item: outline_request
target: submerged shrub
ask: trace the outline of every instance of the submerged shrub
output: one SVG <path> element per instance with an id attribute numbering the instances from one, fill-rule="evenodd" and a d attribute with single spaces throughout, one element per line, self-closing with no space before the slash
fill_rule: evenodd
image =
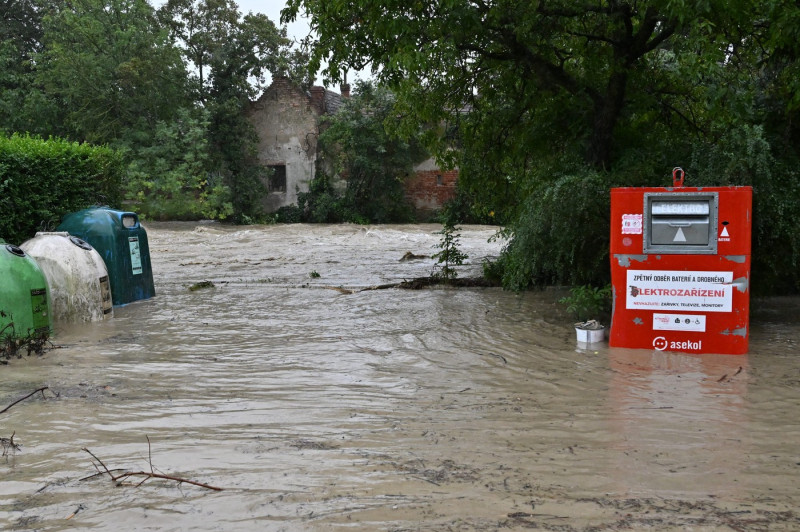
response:
<path id="1" fill-rule="evenodd" d="M 510 289 L 520 290 L 539 285 L 605 285 L 610 281 L 609 257 L 609 185 L 600 173 L 588 168 L 560 175 L 538 186 L 527 198 L 518 218 L 509 229 L 512 236 L 497 264 L 491 267 L 492 272 L 502 271 L 503 286 Z"/>

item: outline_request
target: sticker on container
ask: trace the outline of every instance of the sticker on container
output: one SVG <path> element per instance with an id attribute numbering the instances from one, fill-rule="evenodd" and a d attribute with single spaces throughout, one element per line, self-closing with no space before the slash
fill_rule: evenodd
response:
<path id="1" fill-rule="evenodd" d="M 627 270 L 626 309 L 661 311 L 670 310 L 681 311 L 732 312 L 733 272 L 699 271 Z"/>
<path id="2" fill-rule="evenodd" d="M 720 233 L 718 239 L 719 242 L 729 242 L 731 241 L 729 231 L 728 233 L 727 225 L 726 227 L 727 222 L 724 222 L 723 228 Z"/>
<path id="3" fill-rule="evenodd" d="M 49 320 L 48 315 L 49 311 L 47 297 L 47 288 L 40 288 L 38 289 L 31 289 L 30 293 L 31 295 L 32 320 L 35 333 L 46 333 L 49 329 Z"/>
<path id="4" fill-rule="evenodd" d="M 141 252 L 138 237 L 129 237 L 130 255 L 131 256 L 132 274 L 135 275 L 142 274 Z"/>
<path id="5" fill-rule="evenodd" d="M 622 234 L 642 234 L 643 230 L 643 222 L 642 224 L 643 214 L 622 214 Z"/>
<path id="6" fill-rule="evenodd" d="M 102 306 L 104 315 L 112 313 L 113 309 L 112 294 L 111 295 L 109 276 L 103 276 L 98 279 L 100 287 Z"/>
<path id="7" fill-rule="evenodd" d="M 653 330 L 687 331 L 700 332 L 705 332 L 706 328 L 706 315 L 653 313 Z"/>

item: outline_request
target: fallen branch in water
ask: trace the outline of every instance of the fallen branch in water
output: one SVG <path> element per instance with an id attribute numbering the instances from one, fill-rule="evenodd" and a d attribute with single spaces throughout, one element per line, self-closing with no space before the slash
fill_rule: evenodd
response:
<path id="1" fill-rule="evenodd" d="M 357 290 L 360 292 L 386 289 L 397 288 L 399 287 L 401 283 L 388 283 L 390 284 L 385 284 L 367 287 Z"/>
<path id="2" fill-rule="evenodd" d="M 14 438 L 15 432 L 13 432 L 10 438 L 0 438 L 0 444 L 3 448 L 2 456 L 7 456 L 9 449 L 14 452 L 20 450 L 20 446 L 14 442 Z"/>
<path id="3" fill-rule="evenodd" d="M 223 488 L 212 486 L 207 484 L 178 477 L 157 473 L 155 472 L 153 467 L 150 440 L 147 436 L 148 446 L 148 459 L 150 467 L 150 472 L 142 471 L 136 472 L 126 471 L 115 476 L 105 463 L 87 448 L 81 449 L 93 457 L 96 463 L 93 463 L 99 474 L 106 474 L 120 487 L 125 481 L 133 477 L 144 477 L 134 486 L 138 487 L 148 480 L 153 478 L 158 479 L 174 481 L 180 484 L 185 483 L 216 491 L 222 491 Z"/>
<path id="4" fill-rule="evenodd" d="M 353 290 L 347 289 L 341 287 L 329 286 L 325 286 L 321 288 L 323 288 L 337 291 L 343 294 L 348 295 L 352 294 L 355 292 Z"/>
<path id="5" fill-rule="evenodd" d="M 45 398 L 44 394 L 44 390 L 50 389 L 48 386 L 44 386 L 13 402 L 0 412 L 0 414 L 7 412 L 11 408 L 17 404 L 25 400 L 39 392 L 42 392 L 42 397 Z"/>
<path id="6" fill-rule="evenodd" d="M 461 287 L 465 288 L 476 287 L 496 287 L 500 284 L 482 277 L 470 278 L 456 278 L 450 279 L 434 276 L 428 277 L 421 277 L 396 283 L 391 283 L 368 287 L 358 290 L 359 292 L 366 291 L 396 288 L 403 289 L 420 289 L 434 286 L 443 285 L 451 287 Z"/>

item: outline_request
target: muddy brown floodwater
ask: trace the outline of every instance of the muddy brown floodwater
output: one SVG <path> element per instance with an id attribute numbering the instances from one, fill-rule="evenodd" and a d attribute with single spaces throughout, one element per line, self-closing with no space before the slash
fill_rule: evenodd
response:
<path id="1" fill-rule="evenodd" d="M 357 290 L 430 274 L 438 226 L 222 226 L 217 224 L 151 223 L 147 225 L 157 297 L 118 308 L 112 321 L 58 329 L 54 341 L 61 348 L 0 367 L 0 409 L 43 385 L 51 390 L 22 401 L 0 417 L 0 437 L 13 436 L 23 448 L 0 459 L 0 528 L 10 530 L 310 531 L 337 530 L 795 530 L 800 529 L 800 382 L 798 355 L 800 299 L 754 300 L 749 356 L 698 356 L 610 348 L 580 349 L 554 290 L 517 295 L 494 288 Z M 112 469 L 159 472 L 224 488 L 221 492 L 159 479 L 116 487 L 108 477 L 97 475 L 87 448 Z M 497 255 L 502 244 L 488 241 L 496 228 L 469 225 L 461 230 L 462 249 L 471 257 L 460 276 L 478 274 L 482 257 Z M 210 280 L 215 286 L 191 291 L 190 285 Z M 400 260 L 408 252 L 429 257 Z"/>

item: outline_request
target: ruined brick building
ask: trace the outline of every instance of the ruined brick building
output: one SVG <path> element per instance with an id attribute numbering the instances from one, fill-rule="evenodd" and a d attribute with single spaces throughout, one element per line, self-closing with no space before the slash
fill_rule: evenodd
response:
<path id="1" fill-rule="evenodd" d="M 308 191 L 310 182 L 318 171 L 325 168 L 325 161 L 317 149 L 317 144 L 322 116 L 338 112 L 345 98 L 349 98 L 349 85 L 342 85 L 340 94 L 318 86 L 306 91 L 286 78 L 276 78 L 257 101 L 251 103 L 247 113 L 248 118 L 254 126 L 259 138 L 257 156 L 261 164 L 274 170 L 267 184 L 269 192 L 263 203 L 267 212 L 273 212 L 284 206 L 295 205 L 297 201 L 297 191 Z M 433 158 L 415 165 L 415 174 L 406 180 L 406 196 L 415 208 L 423 213 L 437 210 L 447 200 L 454 196 L 458 170 L 440 171 Z"/>

